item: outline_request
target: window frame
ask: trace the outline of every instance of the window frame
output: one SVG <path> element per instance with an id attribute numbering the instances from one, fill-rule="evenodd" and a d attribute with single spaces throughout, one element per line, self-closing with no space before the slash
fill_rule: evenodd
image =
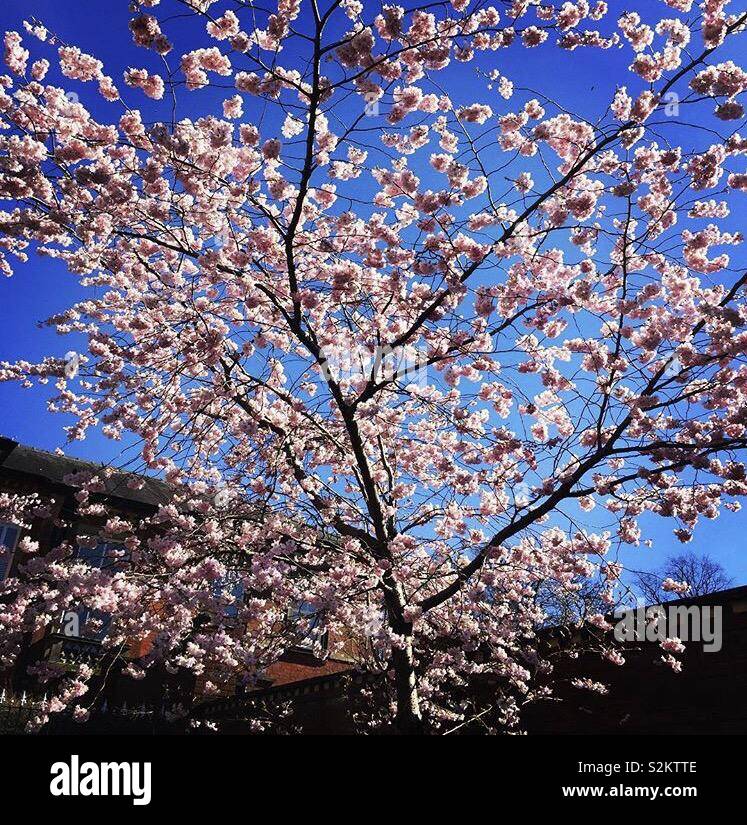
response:
<path id="1" fill-rule="evenodd" d="M 101 641 L 107 631 L 112 616 L 82 605 L 78 605 L 63 612 L 60 620 L 58 633 L 70 639 L 76 639 L 84 641 Z M 86 564 L 91 567 L 101 569 L 112 569 L 120 560 L 109 555 L 109 548 L 122 549 L 127 555 L 127 549 L 123 543 L 103 537 L 95 531 L 86 532 L 85 528 L 75 535 L 75 560 Z M 67 615 L 72 612 L 78 614 L 79 624 L 79 630 L 78 635 L 68 635 L 63 632 Z M 86 633 L 86 626 L 91 619 L 103 622 L 100 631 L 93 633 Z M 91 541 L 96 538 L 96 547 L 82 547 L 80 541 Z"/>
<path id="2" fill-rule="evenodd" d="M 112 565 L 116 565 L 119 560 L 109 555 L 109 548 L 120 549 L 124 551 L 126 558 L 127 549 L 122 542 L 113 541 L 93 533 L 80 532 L 75 537 L 76 546 L 75 553 L 75 560 L 83 562 L 90 566 L 100 569 L 110 569 Z M 81 547 L 80 540 L 88 540 L 96 538 L 96 543 L 95 547 Z M 98 553 L 98 557 L 94 559 L 94 553 Z M 104 548 L 99 554 L 99 548 Z"/>
<path id="3" fill-rule="evenodd" d="M 303 638 L 299 638 L 288 645 L 287 651 L 294 653 L 301 653 L 313 656 L 317 658 L 323 658 L 328 654 L 329 646 L 329 631 L 321 616 L 318 615 L 318 611 L 314 610 L 304 613 L 304 608 L 307 603 L 304 603 L 288 607 L 286 615 L 287 620 L 291 626 L 296 626 L 302 620 L 306 619 L 310 616 L 315 616 L 314 625 L 307 632 Z"/>
<path id="4" fill-rule="evenodd" d="M 21 536 L 22 528 L 10 522 L 0 522 L 0 545 L 6 547 L 5 552 L 8 558 L 3 560 L 3 566 L 0 572 L 0 581 L 4 581 L 10 574 L 15 556 L 15 552 Z M 5 544 L 6 535 L 10 530 L 15 531 L 12 546 Z"/>

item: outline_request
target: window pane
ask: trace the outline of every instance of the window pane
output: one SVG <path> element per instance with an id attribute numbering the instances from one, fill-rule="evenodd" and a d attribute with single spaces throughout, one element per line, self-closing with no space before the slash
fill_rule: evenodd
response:
<path id="1" fill-rule="evenodd" d="M 99 541 L 94 547 L 84 546 L 78 546 L 78 558 L 85 562 L 92 567 L 105 568 L 110 568 L 116 561 L 122 557 L 123 546 L 115 543 Z"/>
<path id="2" fill-rule="evenodd" d="M 19 531 L 19 528 L 12 524 L 2 523 L 0 526 L 0 545 L 3 549 L 0 552 L 0 580 L 4 579 L 10 567 Z"/>
<path id="3" fill-rule="evenodd" d="M 225 577 L 216 581 L 213 586 L 213 592 L 216 597 L 224 596 L 228 598 L 233 598 L 233 603 L 225 605 L 224 616 L 232 618 L 237 616 L 244 592 L 244 588 L 241 571 L 228 569 Z"/>
<path id="4" fill-rule="evenodd" d="M 322 618 L 312 604 L 308 602 L 302 602 L 290 608 L 288 617 L 291 623 L 295 625 L 295 637 L 294 646 L 308 651 L 320 651 L 326 649 L 327 643 L 326 627 Z"/>

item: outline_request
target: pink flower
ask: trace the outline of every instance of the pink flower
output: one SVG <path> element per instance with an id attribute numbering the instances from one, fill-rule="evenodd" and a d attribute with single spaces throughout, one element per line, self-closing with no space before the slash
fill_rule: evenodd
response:
<path id="1" fill-rule="evenodd" d="M 548 33 L 535 26 L 527 27 L 522 34 L 522 41 L 525 46 L 530 48 L 538 46 L 548 38 Z"/>
<path id="2" fill-rule="evenodd" d="M 73 711 L 73 717 L 76 722 L 82 723 L 87 721 L 90 717 L 90 712 L 88 709 L 81 706 L 76 706 Z"/>
<path id="3" fill-rule="evenodd" d="M 280 141 L 276 139 L 270 139 L 263 144 L 262 149 L 263 156 L 267 159 L 278 159 L 280 155 L 281 145 Z"/>
<path id="4" fill-rule="evenodd" d="M 680 653 L 685 650 L 685 646 L 678 637 L 671 638 L 667 638 L 661 641 L 660 646 L 662 649 L 670 653 Z"/>
<path id="5" fill-rule="evenodd" d="M 60 60 L 60 68 L 62 72 L 66 77 L 86 82 L 94 80 L 100 80 L 102 76 L 102 70 L 103 64 L 98 60 L 82 52 L 76 47 L 68 47 L 64 46 L 59 48 L 58 52 Z"/>
<path id="6" fill-rule="evenodd" d="M 492 110 L 489 105 L 473 104 L 470 106 L 461 108 L 456 111 L 456 115 L 460 120 L 481 124 L 485 123 L 492 115 Z"/>
<path id="7" fill-rule="evenodd" d="M 665 592 L 674 592 L 685 595 L 690 589 L 690 585 L 686 582 L 678 582 L 667 576 L 662 583 L 662 587 Z"/>
<path id="8" fill-rule="evenodd" d="M 237 119 L 241 117 L 243 113 L 243 103 L 240 95 L 235 95 L 223 101 L 223 108 L 224 116 L 231 119 Z"/>
<path id="9" fill-rule="evenodd" d="M 216 39 L 223 40 L 235 36 L 239 31 L 239 20 L 235 13 L 228 9 L 223 15 L 214 22 L 211 21 L 207 23 L 207 30 L 210 35 Z"/>
<path id="10" fill-rule="evenodd" d="M 158 75 L 150 74 L 144 69 L 133 69 L 131 68 L 125 71 L 125 81 L 127 85 L 139 88 L 149 97 L 153 99 L 159 100 L 163 98 L 164 90 L 164 84 L 162 78 Z"/>
<path id="11" fill-rule="evenodd" d="M 571 685 L 579 689 L 586 690 L 604 695 L 609 693 L 608 687 L 602 683 L 594 681 L 588 678 L 575 678 L 571 681 Z"/>
<path id="12" fill-rule="evenodd" d="M 170 52 L 172 48 L 171 44 L 162 32 L 159 24 L 156 18 L 151 15 L 143 14 L 132 19 L 129 24 L 135 43 L 140 46 L 153 49 L 160 54 L 164 55 Z"/>
<path id="13" fill-rule="evenodd" d="M 680 673 L 682 670 L 682 663 L 671 655 L 661 656 L 661 661 L 669 667 L 676 673 Z"/>
<path id="14" fill-rule="evenodd" d="M 22 47 L 22 38 L 17 32 L 9 31 L 4 34 L 4 59 L 6 64 L 14 74 L 21 76 L 25 74 L 27 63 L 29 56 L 29 51 Z"/>

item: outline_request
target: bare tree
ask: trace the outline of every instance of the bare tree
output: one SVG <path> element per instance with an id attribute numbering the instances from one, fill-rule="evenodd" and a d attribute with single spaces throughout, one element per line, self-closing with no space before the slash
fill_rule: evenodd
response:
<path id="1" fill-rule="evenodd" d="M 578 577 L 571 583 L 566 585 L 550 580 L 543 582 L 537 589 L 536 602 L 545 615 L 545 624 L 549 626 L 576 625 L 583 624 L 590 616 L 609 613 L 612 607 L 605 597 L 606 590 L 604 582 L 595 579 L 589 580 Z"/>
<path id="2" fill-rule="evenodd" d="M 685 583 L 689 586 L 686 595 L 693 596 L 700 596 L 719 591 L 732 585 L 733 579 L 729 577 L 721 564 L 707 555 L 700 555 L 691 552 L 670 557 L 655 571 L 637 573 L 635 577 L 635 585 L 641 596 L 649 603 L 654 604 L 673 599 L 681 595 L 678 591 L 665 589 L 663 583 L 667 578 L 679 583 Z"/>

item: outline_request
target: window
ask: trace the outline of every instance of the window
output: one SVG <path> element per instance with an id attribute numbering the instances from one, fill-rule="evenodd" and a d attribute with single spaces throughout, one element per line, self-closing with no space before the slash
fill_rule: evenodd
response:
<path id="1" fill-rule="evenodd" d="M 125 549 L 122 545 L 101 540 L 97 542 L 95 546 L 88 546 L 88 542 L 82 543 L 78 546 L 77 557 L 92 567 L 105 568 L 110 568 L 119 560 L 123 558 Z"/>
<path id="2" fill-rule="evenodd" d="M 10 570 L 14 552 L 20 531 L 18 527 L 12 524 L 4 523 L 0 523 L 0 563 L 0 581 L 4 580 Z"/>
<path id="3" fill-rule="evenodd" d="M 328 643 L 328 633 L 321 617 L 315 607 L 307 602 L 303 602 L 288 610 L 289 622 L 295 630 L 294 634 L 295 638 L 292 648 L 301 651 L 318 655 L 326 651 Z"/>
<path id="4" fill-rule="evenodd" d="M 215 582 L 213 589 L 214 594 L 217 598 L 223 596 L 227 599 L 234 599 L 230 604 L 226 604 L 223 615 L 227 618 L 236 618 L 243 599 L 244 593 L 243 572 L 236 569 L 228 569 L 225 576 Z"/>
<path id="5" fill-rule="evenodd" d="M 104 612 L 81 606 L 63 613 L 61 619 L 59 632 L 68 637 L 101 640 L 105 637 L 110 621 L 110 616 Z M 77 558 L 92 567 L 107 569 L 115 568 L 118 562 L 125 558 L 126 550 L 122 545 L 115 543 L 98 540 L 93 544 L 95 537 L 80 536 L 81 542 L 77 549 Z"/>
<path id="6" fill-rule="evenodd" d="M 101 611 L 82 607 L 64 612 L 62 616 L 59 633 L 68 637 L 102 641 L 106 635 L 111 620 L 109 615 Z"/>

